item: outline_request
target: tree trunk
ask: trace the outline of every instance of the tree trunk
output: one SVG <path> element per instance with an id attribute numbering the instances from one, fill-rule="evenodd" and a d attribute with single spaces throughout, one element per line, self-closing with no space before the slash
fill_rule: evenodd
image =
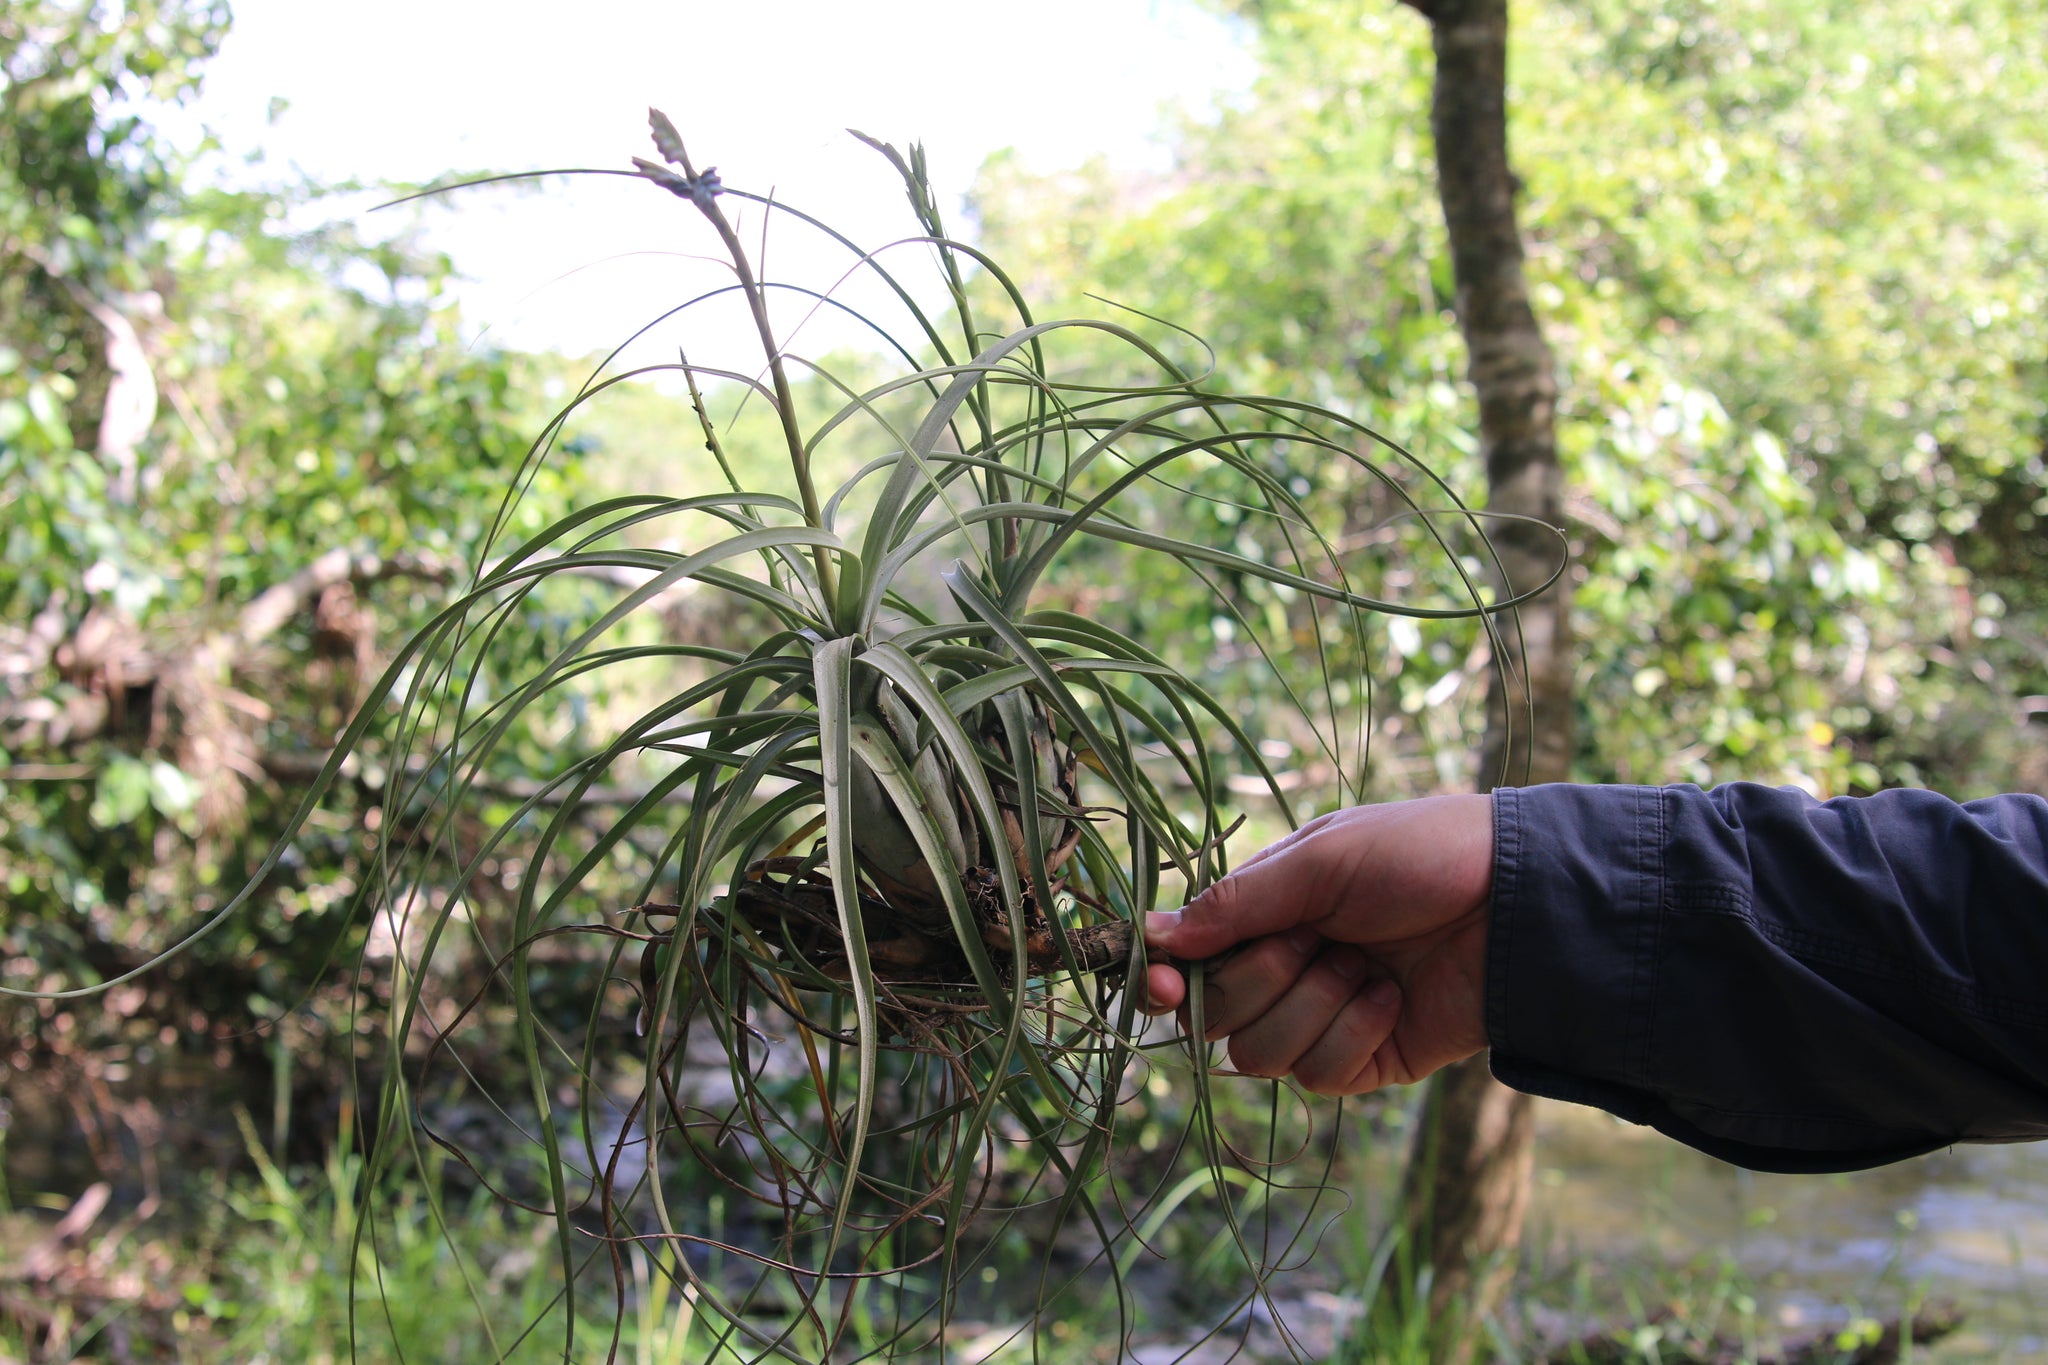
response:
<path id="1" fill-rule="evenodd" d="M 1562 486 L 1553 430 L 1556 386 L 1552 357 L 1529 302 L 1506 142 L 1505 87 L 1508 20 L 1506 0 L 1407 0 L 1431 22 L 1436 65 L 1432 117 L 1440 191 L 1454 267 L 1456 306 L 1480 410 L 1480 445 L 1488 477 L 1488 511 L 1533 520 L 1489 522 L 1496 555 L 1494 590 L 1503 597 L 1555 583 L 1498 623 L 1480 776 L 1481 787 L 1566 779 L 1573 749 L 1569 580 L 1558 572 L 1562 559 Z M 1404 1301 L 1427 1268 L 1433 1354 L 1460 1362 L 1474 1356 L 1481 1338 L 1473 1328 L 1497 1307 L 1520 1239 L 1533 1161 L 1531 1100 L 1494 1082 L 1482 1057 L 1440 1072 L 1425 1099 L 1403 1185 L 1400 1216 L 1410 1253 L 1392 1261 L 1382 1301 Z"/>

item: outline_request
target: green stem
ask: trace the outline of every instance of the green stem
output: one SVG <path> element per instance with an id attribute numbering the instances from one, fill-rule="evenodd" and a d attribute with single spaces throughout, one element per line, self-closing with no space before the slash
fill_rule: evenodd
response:
<path id="1" fill-rule="evenodd" d="M 719 206 L 715 189 L 687 195 L 716 230 L 733 264 L 754 321 L 770 369 L 778 413 L 807 524 L 820 531 L 825 528 L 807 453 L 795 413 L 793 393 L 768 315 L 765 294 L 755 276 L 742 243 Z M 836 567 L 826 546 L 814 545 L 812 551 L 819 578 L 820 595 L 828 617 L 835 611 L 838 598 Z M 665 119 L 656 125 L 656 144 L 666 158 L 679 166 L 694 191 L 701 180 Z"/>
<path id="2" fill-rule="evenodd" d="M 740 240 L 714 201 L 701 207 L 730 252 L 768 361 L 775 390 L 778 414 L 791 459 L 806 522 L 815 529 L 825 529 L 808 457 L 795 413 L 793 393 L 768 317 L 764 293 L 753 274 Z M 825 546 L 812 547 L 820 578 L 820 591 L 828 610 L 837 600 L 836 569 Z"/>

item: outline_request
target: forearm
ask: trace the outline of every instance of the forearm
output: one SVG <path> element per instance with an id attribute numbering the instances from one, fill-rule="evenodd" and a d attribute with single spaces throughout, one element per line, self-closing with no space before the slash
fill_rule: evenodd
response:
<path id="1" fill-rule="evenodd" d="M 1496 792 L 1494 885 L 1487 951 L 1487 1028 L 1496 1075 L 1517 1088 L 1603 1107 L 1742 1165 L 1781 1170 L 1855 1169 L 1961 1141 L 2048 1137 L 2048 803 L 2014 796 L 1960 806 L 1920 791 L 1819 804 L 1795 792 L 1737 784 L 1706 793 L 1693 788 L 1544 787 Z"/>

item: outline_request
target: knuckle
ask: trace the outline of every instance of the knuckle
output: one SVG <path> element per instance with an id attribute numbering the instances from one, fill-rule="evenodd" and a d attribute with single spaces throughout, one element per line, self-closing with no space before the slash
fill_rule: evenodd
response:
<path id="1" fill-rule="evenodd" d="M 1369 1093 L 1381 1087 L 1380 1070 L 1376 1057 L 1369 1060 L 1355 1075 L 1348 1079 L 1340 1093 L 1346 1095 L 1357 1095 Z"/>
<path id="2" fill-rule="evenodd" d="M 1241 915 L 1244 907 L 1244 880 L 1235 874 L 1219 880 L 1204 891 L 1188 908 L 1188 917 L 1203 928 L 1232 923 Z"/>
<path id="3" fill-rule="evenodd" d="M 1228 1046 L 1228 1054 L 1234 1068 L 1242 1074 L 1264 1078 L 1275 1078 L 1285 1073 L 1285 1067 L 1275 1067 L 1273 1058 L 1264 1050 L 1241 1036 L 1232 1036 Z"/>
<path id="4" fill-rule="evenodd" d="M 1341 1093 L 1340 1087 L 1347 1078 L 1333 1070 L 1326 1062 L 1312 1058 L 1305 1058 L 1295 1066 L 1294 1078 L 1306 1089 L 1315 1094 L 1329 1096 Z"/>
<path id="5" fill-rule="evenodd" d="M 1361 1059 L 1353 1049 L 1320 1047 L 1314 1049 L 1297 1064 L 1294 1074 L 1303 1086 L 1318 1095 L 1339 1096 L 1354 1093 L 1352 1083 L 1361 1068 Z"/>
<path id="6" fill-rule="evenodd" d="M 1372 1076 L 1375 1069 L 1368 1058 L 1362 1065 L 1356 1056 L 1305 1059 L 1294 1073 L 1302 1085 L 1313 1093 L 1329 1097 L 1342 1097 L 1362 1093 L 1373 1088 Z"/>

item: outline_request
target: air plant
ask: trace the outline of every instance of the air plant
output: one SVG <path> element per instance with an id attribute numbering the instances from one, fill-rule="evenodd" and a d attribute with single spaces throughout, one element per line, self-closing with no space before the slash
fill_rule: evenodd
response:
<path id="1" fill-rule="evenodd" d="M 392 1014 L 379 1161 L 434 1141 L 512 1202 L 551 1222 L 563 1286 L 548 1358 L 650 1351 L 657 1317 L 691 1359 L 817 1361 L 938 1351 L 991 1269 L 1016 1277 L 1014 1239 L 1067 1247 L 1006 1296 L 1019 1338 L 1035 1344 L 1081 1281 L 1133 1332 L 1130 1276 L 1183 1204 L 1195 1200 L 1239 1265 L 1237 1303 L 1305 1249 L 1320 1169 L 1290 1178 L 1275 1138 L 1280 1092 L 1231 1133 L 1214 1100 L 1206 1051 L 1147 1024 L 1126 984 L 1143 973 L 1142 913 L 1177 904 L 1227 871 L 1225 840 L 1244 806 L 1277 830 L 1295 821 L 1294 796 L 1258 742 L 1277 735 L 1310 752 L 1340 792 L 1363 778 L 1369 614 L 1482 615 L 1482 595 L 1444 554 L 1467 597 L 1428 610 L 1379 599 L 1354 580 L 1303 493 L 1303 472 L 1342 464 L 1377 480 L 1429 544 L 1469 513 L 1410 456 L 1342 415 L 1296 402 L 1218 394 L 1130 324 L 1099 319 L 1039 322 L 998 266 L 944 232 L 921 158 L 871 141 L 904 178 L 920 227 L 914 239 L 869 253 L 799 211 L 723 185 L 655 112 L 656 160 L 632 173 L 683 200 L 717 239 L 761 348 L 745 363 L 652 365 L 692 396 L 703 453 L 670 491 L 613 497 L 488 559 L 386 675 L 406 717 L 370 901 L 394 928 Z M 821 232 L 910 319 L 907 335 L 874 328 L 904 367 L 885 382 L 854 384 L 787 351 L 774 327 L 778 300 L 840 308 L 837 295 L 760 278 L 727 206 Z M 1071 606 L 1073 583 L 1135 563 L 1207 597 L 1272 702 L 1255 732 L 1215 686 L 1217 641 L 1147 641 Z M 625 585 L 544 649 L 514 650 L 517 614 L 557 585 Z M 757 487 L 710 409 L 724 394 L 771 416 L 784 476 Z M 679 641 L 639 624 L 680 589 L 724 604 L 725 637 Z M 1185 1106 L 1151 1153 L 1123 1142 L 1150 1081 L 1171 1072 Z M 1219 544 L 1172 527 L 1188 499 L 1222 499 L 1259 532 Z M 516 1085 L 497 1085 L 462 1040 L 494 1016 L 511 1032 Z M 545 461 L 584 408 L 645 370 L 598 377 L 561 410 L 528 459 Z M 454 1125 L 446 1095 L 464 1066 L 490 1117 L 483 1140 Z M 936 264 L 948 307 L 934 316 L 893 265 L 906 254 Z M 884 451 L 826 487 L 823 453 L 856 437 Z M 471 995 L 452 999 L 442 975 L 467 941 L 483 972 Z M 561 717 L 626 698 L 645 701 L 630 719 L 572 724 Z M 511 745 L 538 734 L 523 785 L 499 781 Z M 491 1339 L 506 1357 L 539 1323 Z M 836 395 L 822 422 L 803 417 L 818 393 Z"/>

